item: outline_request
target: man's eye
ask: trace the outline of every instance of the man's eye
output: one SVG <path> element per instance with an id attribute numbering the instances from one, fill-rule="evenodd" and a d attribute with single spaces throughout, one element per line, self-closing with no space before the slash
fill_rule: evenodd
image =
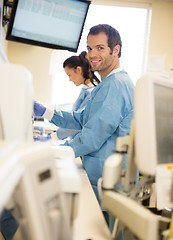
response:
<path id="1" fill-rule="evenodd" d="M 93 50 L 89 47 L 87 47 L 87 50 L 89 51 Z"/>
<path id="2" fill-rule="evenodd" d="M 101 47 L 98 47 L 98 50 L 103 50 L 105 48 Z"/>

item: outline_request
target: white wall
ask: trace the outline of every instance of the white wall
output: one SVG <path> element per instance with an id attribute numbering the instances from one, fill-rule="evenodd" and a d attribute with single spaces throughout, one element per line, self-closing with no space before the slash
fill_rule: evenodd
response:
<path id="1" fill-rule="evenodd" d="M 152 14 L 151 31 L 149 45 L 149 54 L 165 55 L 166 57 L 165 71 L 169 71 L 170 67 L 173 66 L 173 1 L 154 1 L 152 5 L 152 10 L 153 8 Z"/>
<path id="2" fill-rule="evenodd" d="M 43 48 L 25 44 L 12 42 L 8 42 L 8 48 L 7 55 L 10 62 L 10 63 L 21 64 L 25 66 L 32 74 L 33 78 L 34 94 L 34 98 L 42 102 L 46 102 L 50 101 L 51 83 L 51 77 L 49 74 L 49 66 L 50 58 L 52 53 L 52 49 Z"/>
<path id="3" fill-rule="evenodd" d="M 166 55 L 166 63 L 165 70 L 169 72 L 169 67 L 173 65 L 173 1 L 159 0 L 128 0 L 124 1 L 108 0 L 93 0 L 92 3 L 102 3 L 118 5 L 124 3 L 125 6 L 129 5 L 133 6 L 137 3 L 136 7 L 142 5 L 140 4 L 150 3 L 152 8 L 152 17 L 150 38 L 149 45 L 149 54 Z M 33 76 L 34 92 L 35 99 L 39 99 L 41 101 L 46 102 L 50 101 L 51 83 L 51 77 L 49 74 L 49 62 L 52 51 L 53 50 L 44 48 L 31 46 L 23 44 L 8 42 L 8 50 L 7 55 L 11 63 L 16 63 L 25 65 L 32 73 Z"/>

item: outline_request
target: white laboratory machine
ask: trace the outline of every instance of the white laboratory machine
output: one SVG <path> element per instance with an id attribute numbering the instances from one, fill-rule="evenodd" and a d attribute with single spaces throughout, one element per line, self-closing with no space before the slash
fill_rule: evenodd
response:
<path id="1" fill-rule="evenodd" d="M 18 143 L 14 142 L 9 144 L 4 141 L 1 145 L 1 153 L 7 152 L 3 159 L 4 164 L 1 168 L 2 173 L 6 172 L 6 173 L 1 185 L 4 195 L 2 196 L 7 196 L 4 200 L 9 200 L 8 198 L 12 196 L 13 201 L 12 203 L 13 207 L 12 212 L 16 219 L 20 225 L 20 232 L 22 239 L 28 240 L 43 239 L 60 239 L 64 240 L 68 239 L 72 239 L 72 235 L 69 218 L 64 195 L 61 190 L 61 185 L 55 165 L 53 153 L 51 148 L 48 144 L 32 143 L 26 143 L 22 142 Z M 5 202 L 1 200 L 1 209 L 5 206 Z M 6 189 L 3 187 L 9 187 Z"/>
<path id="2" fill-rule="evenodd" d="M 156 189 L 156 206 L 158 209 L 162 209 L 168 206 L 172 201 L 171 190 L 172 192 L 172 181 L 173 159 L 173 90 L 173 83 L 172 79 L 168 79 L 165 77 L 160 77 L 160 79 L 158 75 L 149 75 L 151 76 L 146 76 L 141 79 L 140 84 L 137 85 L 136 94 L 136 99 L 140 101 L 143 97 L 139 94 L 145 94 L 145 104 L 142 105 L 143 110 L 141 113 L 139 104 L 136 103 L 135 119 L 136 119 L 135 137 L 136 141 L 136 164 L 138 168 L 143 175 L 149 175 L 155 177 Z"/>
<path id="3" fill-rule="evenodd" d="M 40 143 L 32 143 L 29 147 L 27 143 L 26 148 L 20 149 L 18 153 L 21 155 L 21 159 L 25 167 L 25 171 L 20 180 L 19 183 L 14 192 L 14 198 L 13 196 L 16 211 L 16 215 L 18 220 L 20 224 L 20 229 L 23 239 L 29 240 L 40 239 L 49 239 L 53 240 L 60 239 L 64 240 L 68 239 L 72 239 L 72 234 L 70 226 L 70 220 L 68 214 L 67 208 L 65 202 L 65 197 L 61 190 L 61 183 L 55 165 L 53 154 L 51 147 L 46 144 Z"/>
<path id="4" fill-rule="evenodd" d="M 32 122 L 33 102 L 32 74 L 24 67 L 19 65 L 17 65 L 4 63 L 0 63 L 0 71 L 1 75 L 0 80 L 0 133 L 0 139 L 5 140 L 11 141 L 15 140 L 24 141 L 33 141 L 32 132 L 32 127 L 31 120 Z"/>
<path id="5" fill-rule="evenodd" d="M 103 177 L 102 206 L 110 212 L 116 219 L 113 232 L 114 236 L 117 236 L 118 230 L 118 222 L 131 232 L 131 239 L 151 240 L 172 239 L 173 236 L 170 237 L 170 218 L 171 214 L 168 214 L 169 217 L 155 215 L 150 209 L 150 203 L 147 207 L 143 205 L 143 200 L 154 198 L 152 205 L 156 210 L 173 210 L 173 147 L 173 84 L 172 80 L 158 74 L 146 74 L 138 80 L 135 90 L 134 113 L 134 118 L 130 135 L 117 139 L 116 153 L 109 157 L 105 163 Z M 122 170 L 122 162 L 124 157 L 124 153 L 128 153 L 127 164 L 126 170 Z M 141 180 L 137 178 L 137 169 L 142 176 Z"/>
<path id="6" fill-rule="evenodd" d="M 74 212 L 72 215 L 73 205 L 72 201 L 68 201 L 64 195 L 71 191 L 71 198 L 78 195 L 80 191 L 80 181 L 78 174 L 72 161 L 74 154 L 71 149 L 59 146 L 54 149 L 49 143 L 39 143 L 33 142 L 32 123 L 33 102 L 32 77 L 29 71 L 22 66 L 4 63 L 0 63 L 0 69 L 1 75 L 0 82 L 1 86 L 0 91 L 0 168 L 1 175 L 0 180 L 1 193 L 3 192 L 0 203 L 0 215 L 4 208 L 12 209 L 14 214 L 20 225 L 20 231 L 23 240 L 36 240 L 40 239 L 72 240 L 72 235 L 71 222 L 75 215 Z M 70 165 L 74 167 L 67 171 L 73 172 L 71 179 L 73 180 L 64 194 L 61 186 L 65 176 L 57 165 L 57 161 L 61 159 L 62 162 L 69 159 Z M 77 200 L 75 200 L 74 208 L 77 213 Z M 77 180 L 79 185 L 75 185 Z M 68 203 L 70 202 L 70 208 Z"/>
<path id="7" fill-rule="evenodd" d="M 31 125 L 32 118 L 33 100 L 32 77 L 30 72 L 23 66 L 6 63 L 0 63 L 0 70 L 1 74 L 0 81 L 0 141 L 1 179 L 1 192 L 3 188 L 5 193 L 4 192 L 3 196 L 8 195 L 0 200 L 3 201 L 1 210 L 12 192 L 13 192 L 16 185 L 19 180 L 21 175 L 17 175 L 16 169 L 18 169 L 19 165 L 24 169 L 24 166 L 19 163 L 20 162 L 18 158 L 13 158 L 12 154 L 18 142 L 33 142 L 32 131 L 32 123 Z M 8 180 L 9 188 L 9 192 L 7 193 L 7 188 L 4 188 Z"/>

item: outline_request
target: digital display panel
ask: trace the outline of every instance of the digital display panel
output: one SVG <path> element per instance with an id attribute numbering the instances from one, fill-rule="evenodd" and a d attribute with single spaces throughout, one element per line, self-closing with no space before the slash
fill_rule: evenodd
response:
<path id="1" fill-rule="evenodd" d="M 154 84 L 154 91 L 155 111 L 156 131 L 157 152 L 157 155 L 158 163 L 173 163 L 173 88 L 169 87 L 162 86 L 158 84 Z"/>
<path id="2" fill-rule="evenodd" d="M 80 40 L 86 18 L 90 2 L 85 0 L 14 0 L 14 4 L 12 10 L 9 23 L 6 39 L 9 40 L 40 46 L 56 49 L 65 49 L 70 51 L 77 52 L 77 50 Z"/>

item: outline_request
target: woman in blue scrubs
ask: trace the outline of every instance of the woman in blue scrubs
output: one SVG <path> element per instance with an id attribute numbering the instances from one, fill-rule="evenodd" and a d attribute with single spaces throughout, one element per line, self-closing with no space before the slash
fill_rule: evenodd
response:
<path id="1" fill-rule="evenodd" d="M 80 93 L 77 99 L 74 103 L 72 109 L 72 111 L 78 112 L 82 111 L 85 107 L 87 103 L 87 102 L 91 97 L 91 93 L 94 88 L 100 83 L 100 81 L 94 73 L 91 68 L 91 66 L 87 58 L 87 53 L 88 52 L 84 51 L 79 54 L 79 56 L 72 56 L 68 58 L 64 61 L 63 66 L 64 70 L 69 78 L 69 81 L 71 81 L 77 86 L 83 85 L 81 89 Z M 34 135 L 34 140 L 37 141 L 46 141 L 52 139 L 50 138 L 57 140 L 62 140 L 68 138 L 74 138 L 74 136 L 82 130 L 78 129 L 69 129 L 68 126 L 66 128 L 60 127 L 58 128 L 57 132 L 52 134 L 47 134 L 49 135 L 45 136 Z"/>
<path id="2" fill-rule="evenodd" d="M 79 54 L 79 56 L 72 56 L 65 60 L 63 64 L 63 67 L 70 81 L 71 81 L 77 86 L 83 85 L 81 89 L 80 93 L 72 108 L 72 111 L 80 111 L 85 108 L 87 102 L 90 97 L 91 93 L 95 86 L 97 86 L 100 82 L 100 81 L 96 76 L 91 69 L 91 66 L 87 58 L 87 52 L 84 51 Z M 69 137 L 73 138 L 80 130 L 60 128 L 57 131 L 57 135 L 58 139 L 64 139 L 68 137 Z"/>

